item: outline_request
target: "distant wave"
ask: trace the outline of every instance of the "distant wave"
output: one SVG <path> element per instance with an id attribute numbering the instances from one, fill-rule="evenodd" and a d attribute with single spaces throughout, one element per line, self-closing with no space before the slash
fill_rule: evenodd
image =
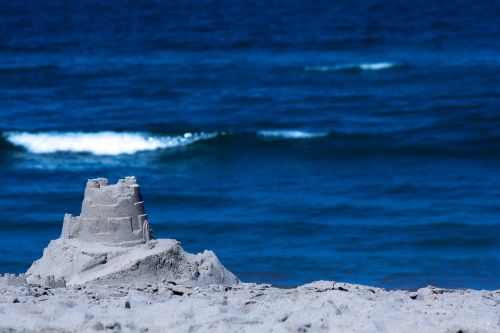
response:
<path id="1" fill-rule="evenodd" d="M 215 149 L 223 149 L 223 147 L 233 147 L 253 149 L 249 142 L 253 142 L 262 146 L 266 146 L 272 141 L 285 141 L 291 143 L 303 141 L 309 141 L 318 148 L 334 151 L 338 154 L 356 155 L 363 154 L 423 154 L 427 155 L 440 154 L 450 154 L 460 156 L 492 155 L 499 150 L 499 139 L 497 135 L 478 138 L 473 137 L 447 141 L 422 143 L 403 132 L 391 133 L 370 133 L 366 132 L 346 133 L 339 131 L 306 130 L 290 129 L 270 129 L 266 130 L 235 132 L 187 132 L 183 134 L 176 135 L 165 132 L 115 132 L 111 131 L 95 132 L 40 132 L 36 133 L 26 132 L 0 132 L 0 159 L 2 154 L 22 150 L 35 154 L 76 153 L 82 153 L 113 156 L 181 147 L 187 146 L 202 141 L 210 141 L 206 144 Z M 316 139 L 322 139 L 322 143 L 319 147 L 314 143 Z"/>
<path id="2" fill-rule="evenodd" d="M 108 132 L 85 133 L 81 132 L 49 132 L 41 133 L 11 132 L 3 133 L 8 142 L 16 146 L 22 147 L 32 153 L 41 154 L 61 152 L 90 153 L 96 155 L 109 155 L 132 154 L 141 151 L 148 151 L 183 146 L 191 144 L 198 141 L 210 139 L 215 137 L 218 133 L 187 133 L 175 136 L 151 136 L 145 133 L 134 133 L 128 132 L 124 133 Z"/>
<path id="3" fill-rule="evenodd" d="M 273 138 L 290 139 L 304 139 L 322 137 L 329 135 L 327 132 L 311 132 L 296 130 L 263 130 L 256 133 L 260 136 Z"/>
<path id="4" fill-rule="evenodd" d="M 138 152 L 179 147 L 189 145 L 199 141 L 212 139 L 226 133 L 222 132 L 206 133 L 202 132 L 198 133 L 187 132 L 179 135 L 166 135 L 159 133 L 129 132 L 121 132 L 104 131 L 95 133 L 83 132 L 41 132 L 37 133 L 23 132 L 3 132 L 3 138 L 0 142 L 3 146 L 21 148 L 35 154 L 48 154 L 61 152 L 82 153 L 88 153 L 96 155 L 110 155 L 133 154 Z M 263 130 L 255 133 L 257 136 L 279 140 L 300 139 L 308 139 L 328 136 L 329 132 L 318 132 L 295 130 Z"/>
<path id="5" fill-rule="evenodd" d="M 316 71 L 320 72 L 339 71 L 376 71 L 390 69 L 403 66 L 401 63 L 389 62 L 377 62 L 373 63 L 349 64 L 329 66 L 308 66 L 303 69 L 306 71 Z"/>

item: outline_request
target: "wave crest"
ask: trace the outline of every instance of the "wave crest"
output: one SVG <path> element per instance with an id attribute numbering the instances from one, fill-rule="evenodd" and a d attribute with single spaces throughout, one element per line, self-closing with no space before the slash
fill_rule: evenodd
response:
<path id="1" fill-rule="evenodd" d="M 341 65 L 327 66 L 308 66 L 303 69 L 306 71 L 316 71 L 320 72 L 341 71 L 373 71 L 384 70 L 402 66 L 403 65 L 398 63 L 392 62 L 377 62 L 373 63 L 348 64 Z"/>
<path id="2" fill-rule="evenodd" d="M 106 132 L 87 133 L 81 132 L 68 132 L 64 133 L 56 132 L 37 133 L 19 132 L 9 132 L 4 134 L 5 138 L 14 145 L 22 147 L 32 153 L 41 154 L 63 152 L 90 153 L 96 155 L 109 155 L 132 154 L 141 151 L 150 151 L 160 149 L 170 148 L 188 145 L 198 141 L 210 139 L 215 137 L 218 133 L 187 133 L 176 136 L 151 136 L 144 133 L 128 133 Z"/>
<path id="3" fill-rule="evenodd" d="M 296 130 L 263 130 L 257 132 L 258 135 L 264 137 L 276 138 L 289 139 L 304 139 L 322 137 L 329 135 L 325 132 L 311 132 Z"/>

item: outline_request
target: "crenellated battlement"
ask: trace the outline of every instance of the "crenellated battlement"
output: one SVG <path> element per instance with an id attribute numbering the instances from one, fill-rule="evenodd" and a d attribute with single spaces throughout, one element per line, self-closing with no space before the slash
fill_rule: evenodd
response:
<path id="1" fill-rule="evenodd" d="M 25 274 L 18 274 L 20 275 L 5 273 L 7 274 L 0 274 L 0 286 L 4 285 L 5 286 L 23 286 L 27 284 Z"/>
<path id="2" fill-rule="evenodd" d="M 125 177 L 112 186 L 105 177 L 87 180 L 80 216 L 75 216 L 65 213 L 61 238 L 66 239 L 78 239 L 84 241 L 108 244 L 133 245 L 146 242 L 153 238 L 141 193 L 135 177 Z"/>

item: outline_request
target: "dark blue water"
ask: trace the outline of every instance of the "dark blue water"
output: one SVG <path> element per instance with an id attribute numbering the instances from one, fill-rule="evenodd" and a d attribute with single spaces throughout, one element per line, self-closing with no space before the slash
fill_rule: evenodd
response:
<path id="1" fill-rule="evenodd" d="M 379 1 L 317 1 L 313 4 L 301 1 L 150 1 L 146 2 L 102 1 L 2 1 L 0 15 L 0 164 L 2 180 L 0 195 L 0 272 L 24 272 L 40 254 L 49 241 L 59 236 L 64 212 L 78 214 L 87 178 L 108 177 L 112 181 L 134 174 L 140 182 L 156 237 L 179 239 L 188 251 L 214 250 L 227 267 L 245 281 L 290 286 L 321 279 L 337 280 L 395 288 L 413 288 L 431 284 L 448 287 L 500 289 L 500 4 L 496 1 L 391 2 Z"/>

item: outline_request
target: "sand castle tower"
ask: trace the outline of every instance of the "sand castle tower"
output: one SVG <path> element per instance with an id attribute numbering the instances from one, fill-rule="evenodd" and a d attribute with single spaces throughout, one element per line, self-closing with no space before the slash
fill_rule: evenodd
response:
<path id="1" fill-rule="evenodd" d="M 152 230 L 149 224 L 139 186 L 136 181 L 135 177 L 126 177 L 121 179 L 114 185 L 109 185 L 107 179 L 103 178 L 91 179 L 87 182 L 80 216 L 74 216 L 70 214 L 65 214 L 61 239 L 77 239 L 82 241 L 100 243 L 110 245 L 121 245 L 130 246 L 146 242 L 153 238 Z"/>

